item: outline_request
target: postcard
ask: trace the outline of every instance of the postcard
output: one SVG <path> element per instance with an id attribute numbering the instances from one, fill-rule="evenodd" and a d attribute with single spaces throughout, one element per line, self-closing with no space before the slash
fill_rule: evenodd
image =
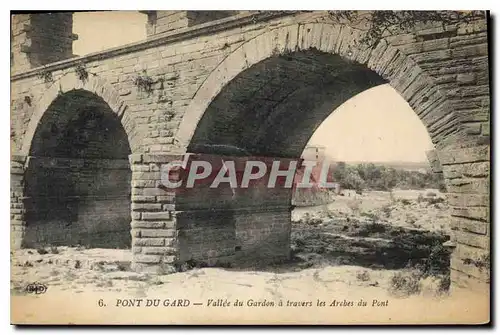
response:
<path id="1" fill-rule="evenodd" d="M 489 11 L 323 11 L 153 10 L 149 11 L 11 12 L 11 130 L 10 193 L 11 323 L 17 325 L 287 325 L 486 324 L 490 322 L 490 61 L 489 56 L 490 22 Z"/>

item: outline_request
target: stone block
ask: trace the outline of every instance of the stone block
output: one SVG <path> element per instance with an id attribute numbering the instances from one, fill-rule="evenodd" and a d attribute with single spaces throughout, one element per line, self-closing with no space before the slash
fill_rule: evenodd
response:
<path id="1" fill-rule="evenodd" d="M 176 253 L 176 249 L 171 247 L 146 247 L 148 248 L 144 248 L 143 252 L 144 254 L 159 255 L 175 255 Z"/>
<path id="2" fill-rule="evenodd" d="M 480 235 L 467 232 L 456 231 L 452 233 L 455 242 L 463 244 L 474 247 L 480 248 L 485 250 L 489 250 L 490 244 L 490 237 L 486 235 Z"/>
<path id="3" fill-rule="evenodd" d="M 465 163 L 472 162 L 485 161 L 489 161 L 490 153 L 490 147 L 485 145 L 481 146 L 466 148 L 446 150 L 444 149 L 438 152 L 439 158 L 442 165 L 449 164 Z"/>
<path id="4" fill-rule="evenodd" d="M 138 165 L 136 164 L 131 166 L 131 170 L 134 172 L 149 172 L 151 170 L 149 165 Z"/>
<path id="5" fill-rule="evenodd" d="M 489 212 L 489 207 L 454 207 L 451 211 L 451 215 L 453 216 L 473 219 L 488 222 L 490 217 Z"/>
<path id="6" fill-rule="evenodd" d="M 156 181 L 154 180 L 134 180 L 131 182 L 131 186 L 134 188 L 142 188 L 155 187 Z"/>
<path id="7" fill-rule="evenodd" d="M 143 157 L 143 162 L 146 163 L 168 163 L 174 161 L 182 161 L 184 156 L 180 155 L 168 154 L 161 154 L 157 153 L 159 154 L 144 154 Z"/>
<path id="8" fill-rule="evenodd" d="M 176 231 L 173 229 L 143 229 L 141 232 L 141 236 L 144 237 L 151 237 L 151 238 L 155 237 L 159 238 L 164 237 L 171 237 L 175 236 Z"/>
<path id="9" fill-rule="evenodd" d="M 131 229 L 131 236 L 134 238 L 140 238 L 141 236 L 141 231 L 138 229 Z"/>
<path id="10" fill-rule="evenodd" d="M 133 172 L 132 175 L 133 180 L 160 180 L 161 178 L 161 173 L 159 172 Z"/>
<path id="11" fill-rule="evenodd" d="M 160 228 L 164 228 L 165 226 L 165 222 L 163 221 L 147 221 L 133 220 L 131 223 L 131 227 L 134 228 L 151 228 L 149 229 L 155 228 L 153 229 Z"/>
<path id="12" fill-rule="evenodd" d="M 451 219 L 451 224 L 450 224 L 452 229 L 461 229 L 461 230 L 470 232 L 478 234 L 485 235 L 488 233 L 489 227 L 490 224 L 488 223 L 474 220 L 470 220 L 465 218 L 457 218 L 455 217 Z"/>
<path id="13" fill-rule="evenodd" d="M 142 203 L 146 202 L 150 202 L 154 203 L 156 199 L 155 198 L 154 196 L 149 196 L 136 195 L 131 197 L 132 201 L 133 202 Z"/>
<path id="14" fill-rule="evenodd" d="M 152 263 L 155 264 L 160 263 L 160 262 L 162 258 L 160 255 L 144 254 L 134 254 L 133 258 L 135 262 L 150 264 Z M 143 251 L 145 251 L 149 248 L 143 248 Z"/>
<path id="15" fill-rule="evenodd" d="M 145 220 L 171 220 L 172 216 L 170 212 L 143 212 L 142 215 L 142 219 Z"/>
<path id="16" fill-rule="evenodd" d="M 142 163 L 142 154 L 133 154 L 129 155 L 129 160 L 130 164 Z"/>
<path id="17" fill-rule="evenodd" d="M 164 246 L 165 242 L 163 238 L 146 238 L 148 234 L 144 235 L 143 236 L 143 232 L 141 232 L 141 238 L 137 238 L 133 239 L 133 245 L 136 246 Z"/>
<path id="18" fill-rule="evenodd" d="M 162 204 L 152 203 L 132 203 L 131 207 L 133 211 L 141 211 L 145 212 L 150 211 L 160 211 L 162 208 Z M 146 218 L 149 216 L 145 215 L 144 217 Z M 147 214 L 149 213 L 145 213 L 143 214 Z"/>
<path id="19" fill-rule="evenodd" d="M 488 194 L 477 194 L 455 193 L 447 193 L 448 202 L 451 206 L 458 207 L 468 207 L 481 206 L 485 207 L 489 206 L 490 199 Z"/>

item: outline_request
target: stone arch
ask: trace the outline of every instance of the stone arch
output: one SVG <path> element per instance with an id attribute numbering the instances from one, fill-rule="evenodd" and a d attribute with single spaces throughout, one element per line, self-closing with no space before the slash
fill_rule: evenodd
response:
<path id="1" fill-rule="evenodd" d="M 362 49 L 355 44 L 361 37 L 361 33 L 347 26 L 321 23 L 300 23 L 274 29 L 258 36 L 245 43 L 228 56 L 207 78 L 196 92 L 183 117 L 177 135 L 178 145 L 183 148 L 187 148 L 201 119 L 211 103 L 226 86 L 236 77 L 244 71 L 261 62 L 274 56 L 286 55 L 298 51 L 317 50 L 324 53 L 337 55 L 349 62 L 362 65 L 374 72 L 389 83 L 409 104 L 422 121 L 429 133 L 434 144 L 438 148 L 445 145 L 445 138 L 458 130 L 457 119 L 449 108 L 445 97 L 433 83 L 433 79 L 424 72 L 412 59 L 383 39 L 373 48 Z"/>
<path id="2" fill-rule="evenodd" d="M 230 54 L 206 79 L 195 94 L 184 114 L 177 135 L 180 151 L 204 155 L 260 157 L 298 160 L 310 137 L 318 126 L 335 108 L 355 95 L 383 83 L 389 83 L 409 104 L 425 126 L 436 148 L 445 147 L 446 138 L 457 131 L 456 120 L 448 108 L 448 103 L 431 78 L 408 56 L 384 40 L 372 48 L 363 49 L 357 43 L 362 33 L 345 26 L 321 23 L 305 23 L 280 27 L 266 32 L 246 42 Z M 218 219 L 232 229 L 236 259 L 260 259 L 289 257 L 291 227 L 292 191 L 250 188 L 221 204 L 222 195 L 201 198 L 205 191 L 201 188 L 191 195 L 184 194 L 176 199 L 186 213 L 190 211 L 211 213 L 219 209 Z M 190 246 L 191 232 L 185 229 L 179 236 L 179 244 Z M 190 226 L 207 225 L 207 218 L 192 216 Z M 188 252 L 186 257 L 204 257 L 192 253 Z M 287 66 L 287 60 L 299 63 Z M 227 211 L 222 205 L 226 205 L 232 209 Z M 204 199 L 218 199 L 212 202 Z"/>
<path id="3" fill-rule="evenodd" d="M 87 91 L 94 94 L 102 99 L 116 115 L 125 129 L 132 152 L 138 149 L 139 142 L 135 137 L 134 126 L 134 122 L 128 112 L 128 108 L 124 101 L 120 99 L 118 92 L 104 79 L 90 74 L 86 80 L 80 80 L 75 72 L 72 71 L 65 74 L 59 79 L 54 81 L 38 100 L 35 105 L 36 106 L 28 124 L 26 132 L 23 138 L 20 150 L 20 155 L 28 156 L 30 151 L 31 145 L 39 124 L 42 118 L 51 105 L 60 95 L 70 91 L 79 90 Z"/>
<path id="4" fill-rule="evenodd" d="M 24 167 L 23 199 L 25 225 L 21 243 L 22 247 L 42 247 L 46 245 L 82 245 L 88 247 L 115 248 L 125 248 L 131 246 L 130 224 L 131 220 L 131 171 L 129 157 L 132 152 L 130 140 L 130 123 L 122 121 L 126 118 L 124 106 L 102 80 L 89 80 L 84 83 L 76 79 L 73 75 L 68 74 L 51 86 L 38 104 L 22 148 L 24 155 L 29 156 Z"/>

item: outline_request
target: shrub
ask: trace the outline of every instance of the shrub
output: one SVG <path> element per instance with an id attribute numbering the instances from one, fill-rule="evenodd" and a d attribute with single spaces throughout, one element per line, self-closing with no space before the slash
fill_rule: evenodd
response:
<path id="1" fill-rule="evenodd" d="M 443 274 L 449 273 L 450 252 L 440 243 L 436 243 L 432 248 L 428 257 L 426 261 L 423 265 L 422 271 L 425 276 Z"/>
<path id="2" fill-rule="evenodd" d="M 78 78 L 83 82 L 87 81 L 88 77 L 88 73 L 89 74 L 83 63 L 81 63 L 77 65 L 75 69 L 75 72 Z"/>
<path id="3" fill-rule="evenodd" d="M 477 259 L 466 258 L 462 260 L 464 264 L 468 265 L 472 265 L 476 267 L 481 271 L 484 269 L 490 270 L 490 255 L 488 254 L 484 254 L 486 255 L 483 255 Z"/>
<path id="4" fill-rule="evenodd" d="M 357 234 L 359 236 L 365 237 L 378 233 L 383 233 L 386 231 L 387 227 L 386 225 L 379 223 L 374 222 L 361 226 Z"/>
<path id="5" fill-rule="evenodd" d="M 391 190 L 389 194 L 391 204 L 394 204 L 396 201 L 396 199 L 392 190 Z"/>
<path id="6" fill-rule="evenodd" d="M 46 253 L 50 253 L 48 251 L 43 248 L 38 248 L 37 250 L 38 254 L 43 255 L 48 254 Z"/>
<path id="7" fill-rule="evenodd" d="M 351 209 L 353 213 L 357 213 L 359 210 L 361 203 L 361 202 L 362 201 L 354 199 L 356 200 L 352 200 L 347 203 L 347 206 Z"/>
<path id="8" fill-rule="evenodd" d="M 447 275 L 440 276 L 440 283 L 438 289 L 438 293 L 440 293 L 440 294 L 448 292 L 451 284 L 450 276 L 449 274 Z"/>
<path id="9" fill-rule="evenodd" d="M 421 290 L 420 275 L 414 272 L 416 271 L 409 272 L 398 272 L 394 274 L 391 278 L 390 283 L 390 287 L 389 289 L 392 294 L 399 296 L 408 296 L 412 295 L 419 294 Z"/>
<path id="10" fill-rule="evenodd" d="M 392 210 L 392 206 L 390 205 L 386 205 L 382 207 L 382 211 L 387 219 L 388 218 L 389 218 L 391 214 Z"/>
<path id="11" fill-rule="evenodd" d="M 416 215 L 412 213 L 408 213 L 406 214 L 406 218 L 405 222 L 410 224 L 414 226 L 415 222 L 417 222 L 418 219 Z"/>
<path id="12" fill-rule="evenodd" d="M 134 84 L 139 90 L 140 91 L 150 94 L 153 92 L 153 84 L 155 83 L 152 77 L 148 76 L 144 70 L 142 76 L 137 76 L 134 80 Z"/>
<path id="13" fill-rule="evenodd" d="M 311 216 L 309 213 L 306 213 L 302 219 L 301 222 L 307 225 L 311 225 L 315 226 L 322 223 L 322 220 L 319 218 Z"/>
<path id="14" fill-rule="evenodd" d="M 437 198 L 430 198 L 427 200 L 430 205 L 439 204 L 439 203 L 443 203 L 445 200 L 444 198 L 440 198 L 436 197 Z"/>
<path id="15" fill-rule="evenodd" d="M 362 212 L 361 215 L 362 216 L 366 217 L 374 221 L 379 221 L 379 217 L 375 214 L 366 212 Z"/>
<path id="16" fill-rule="evenodd" d="M 404 205 L 410 205 L 411 203 L 411 201 L 407 199 L 400 199 L 399 201 Z"/>
<path id="17" fill-rule="evenodd" d="M 356 278 L 360 281 L 365 282 L 370 280 L 370 276 L 367 270 L 362 272 L 358 272 L 356 276 Z"/>

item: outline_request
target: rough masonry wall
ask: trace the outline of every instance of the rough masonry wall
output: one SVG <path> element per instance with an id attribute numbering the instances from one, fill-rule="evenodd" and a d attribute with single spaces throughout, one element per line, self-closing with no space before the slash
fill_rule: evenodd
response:
<path id="1" fill-rule="evenodd" d="M 143 144 L 146 151 L 170 151 L 175 131 L 187 106 L 201 84 L 220 62 L 242 44 L 265 31 L 299 21 L 310 21 L 321 15 L 312 13 L 294 17 L 287 17 L 273 23 L 260 23 L 247 25 L 239 29 L 230 29 L 199 38 L 171 43 L 100 60 L 89 60 L 85 65 L 89 73 L 102 79 L 118 93 L 119 97 L 128 107 L 127 113 L 136 121 L 138 129 L 134 131 L 144 138 Z M 430 40 L 419 40 L 415 34 L 405 34 L 388 38 L 395 46 L 406 54 L 429 74 L 436 82 L 436 86 L 445 93 L 451 102 L 451 108 L 457 112 L 450 116 L 444 115 L 443 119 L 429 131 L 435 133 L 453 119 L 460 117 L 461 127 L 471 135 L 489 135 L 488 115 L 489 111 L 489 103 L 486 26 L 485 21 L 455 29 L 457 36 L 440 38 L 438 33 L 442 28 L 432 28 L 426 33 L 439 38 Z M 68 66 L 64 69 L 52 71 L 52 81 L 45 83 L 44 79 L 34 76 L 14 81 L 13 95 L 16 112 L 14 119 L 28 120 L 33 110 L 24 100 L 27 95 L 34 102 L 40 98 L 42 92 L 55 83 L 63 76 L 75 72 L 76 64 Z M 152 91 L 148 93 L 140 91 L 134 83 L 135 79 L 141 76 L 148 76 L 153 80 Z M 425 91 L 413 99 L 425 99 Z M 17 138 L 22 137 L 23 126 L 19 125 L 21 133 L 17 133 Z M 431 113 L 423 118 L 437 117 Z"/>
<path id="2" fill-rule="evenodd" d="M 132 154 L 129 159 L 132 171 L 131 219 L 132 251 L 134 258 L 133 268 L 137 271 L 161 272 L 169 272 L 174 271 L 174 265 L 179 258 L 178 252 L 177 225 L 177 214 L 175 210 L 175 192 L 163 190 L 157 187 L 161 179 L 161 165 L 181 159 L 181 156 L 153 154 Z"/>
<path id="3" fill-rule="evenodd" d="M 24 204 L 26 211 L 26 234 L 23 240 L 23 246 L 34 248 L 43 247 L 49 245 L 60 245 L 81 246 L 99 248 L 129 248 L 131 244 L 130 229 L 130 184 L 131 174 L 128 160 L 79 159 L 71 158 L 30 157 L 26 174 L 26 198 Z"/>
<path id="4" fill-rule="evenodd" d="M 453 231 L 451 240 L 457 245 L 451 260 L 451 278 L 459 287 L 474 287 L 478 289 L 486 289 L 473 284 L 478 280 L 485 283 L 489 283 L 490 277 L 490 242 L 491 238 L 490 199 L 490 188 L 489 184 L 490 172 L 490 146 L 483 145 L 478 147 L 464 148 L 459 148 L 444 154 L 440 155 L 444 175 L 448 183 L 448 200 L 452 208 L 451 226 Z"/>
<path id="5" fill-rule="evenodd" d="M 291 226 L 291 208 L 287 205 L 290 201 L 283 201 L 283 207 L 267 208 L 257 208 L 244 210 L 240 211 L 236 217 L 235 230 L 236 228 L 236 241 L 235 254 L 236 264 L 247 265 L 262 264 L 266 264 L 288 260 L 290 256 Z"/>
<path id="6" fill-rule="evenodd" d="M 168 34 L 156 40 L 152 38 L 149 42 L 82 59 L 89 74 L 89 83 L 80 83 L 75 74 L 77 63 L 62 64 L 46 70 L 20 75 L 12 78 L 13 134 L 12 141 L 14 153 L 25 153 L 25 134 L 30 134 L 36 122 L 29 121 L 42 113 L 39 109 L 45 104 L 44 92 L 57 92 L 58 86 L 64 93 L 76 86 L 83 86 L 99 95 L 105 95 L 109 103 L 116 107 L 115 113 L 120 113 L 134 154 L 146 154 L 172 152 L 183 153 L 186 143 L 179 144 L 176 139 L 182 135 L 177 132 L 184 115 L 193 102 L 202 100 L 205 91 L 199 89 L 210 75 L 220 76 L 218 82 L 223 82 L 225 73 L 236 70 L 223 61 L 245 44 L 268 32 L 286 27 L 302 35 L 301 43 L 320 46 L 321 42 L 316 39 L 321 35 L 318 23 L 330 24 L 325 12 L 290 14 L 277 18 L 241 14 L 217 27 L 209 27 L 190 36 L 189 29 L 178 36 Z M 430 24 L 416 27 L 416 32 L 387 37 L 390 46 L 382 44 L 368 53 L 376 54 L 388 49 L 379 64 L 367 64 L 374 69 L 403 74 L 390 84 L 404 88 L 400 93 L 415 108 L 434 141 L 449 189 L 456 231 L 453 242 L 457 244 L 452 263 L 454 281 L 470 282 L 485 281 L 483 274 L 478 273 L 468 258 L 475 259 L 489 252 L 489 163 L 490 110 L 487 33 L 486 19 L 471 23 L 445 26 Z M 175 257 L 170 245 L 175 244 L 175 209 L 173 198 L 164 194 L 155 194 L 152 199 L 148 192 L 159 192 L 144 176 L 133 172 L 133 180 L 142 185 L 132 189 L 132 214 L 135 225 L 141 232 L 133 247 L 137 264 L 150 263 L 157 267 L 161 259 L 172 261 Z M 342 44 L 338 49 L 342 56 L 365 62 L 368 54 L 354 50 L 350 41 L 356 36 L 349 28 L 333 28 Z M 286 36 L 269 34 L 269 39 L 259 39 L 261 45 L 253 47 L 248 59 L 261 52 L 266 52 Z M 142 203 L 160 210 L 160 214 L 142 216 Z M 134 163 L 146 170 L 160 163 L 141 159 Z M 13 207 L 21 206 L 18 201 L 19 189 L 16 185 L 11 192 Z M 137 86 L 138 77 L 152 83 L 145 90 Z M 50 70 L 51 80 L 38 75 Z M 11 214 L 14 224 L 22 217 L 17 214 Z M 167 252 L 168 258 L 156 255 L 160 252 Z M 19 166 L 12 162 L 15 172 Z M 294 41 L 291 34 L 289 44 Z"/>
<path id="7" fill-rule="evenodd" d="M 23 241 L 23 247 L 43 247 L 47 245 L 79 245 L 89 247 L 130 248 L 130 183 L 131 175 L 128 159 L 130 152 L 126 133 L 107 105 L 99 97 L 80 90 L 75 90 L 61 95 L 52 102 L 40 121 L 31 144 L 27 161 L 24 181 L 25 197 L 24 204 L 25 210 L 26 232 Z"/>
<path id="8" fill-rule="evenodd" d="M 177 231 L 177 238 L 179 249 L 179 261 L 192 261 L 201 262 L 211 265 L 218 264 L 245 265 L 277 261 L 288 258 L 291 226 L 290 218 L 292 190 L 283 187 L 286 178 L 278 177 L 274 188 L 267 188 L 272 164 L 274 159 L 266 157 L 246 157 L 193 154 L 187 162 L 187 167 L 179 173 L 180 180 L 186 181 L 188 177 L 186 172 L 191 170 L 190 164 L 195 161 L 208 161 L 212 167 L 212 175 L 196 183 L 194 188 L 183 187 L 176 189 Z M 267 165 L 267 173 L 259 180 L 250 181 L 247 188 L 240 187 L 246 160 L 251 161 L 261 161 Z M 228 183 L 222 183 L 216 188 L 210 187 L 221 170 L 227 175 L 221 162 L 228 165 L 234 163 L 237 187 L 232 189 Z M 280 169 L 285 170 L 293 160 L 283 160 Z"/>
<path id="9" fill-rule="evenodd" d="M 238 14 L 240 11 L 146 11 L 142 13 L 148 14 L 148 22 L 146 28 L 147 36 L 150 37 L 167 32 L 171 32 L 175 30 L 186 28 L 227 17 Z"/>

